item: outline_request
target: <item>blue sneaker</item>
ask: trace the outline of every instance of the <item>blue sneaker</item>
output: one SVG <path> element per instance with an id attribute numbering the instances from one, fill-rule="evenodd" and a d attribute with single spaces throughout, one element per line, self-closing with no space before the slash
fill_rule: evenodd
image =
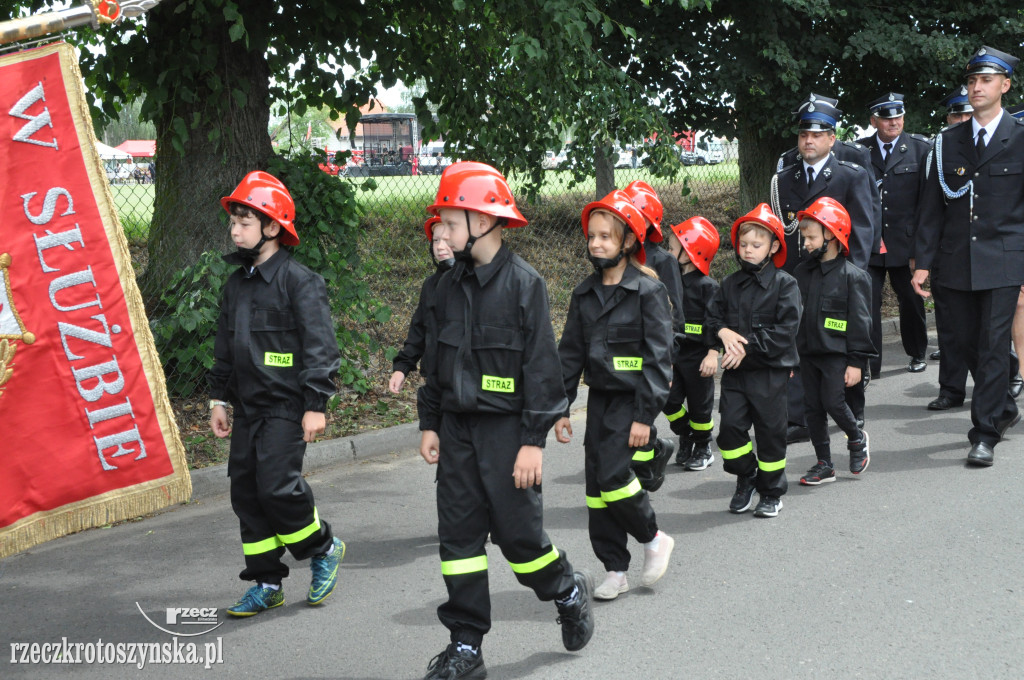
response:
<path id="1" fill-rule="evenodd" d="M 274 589 L 262 587 L 258 584 L 249 588 L 240 600 L 227 610 L 227 614 L 238 617 L 246 617 L 255 615 L 264 610 L 280 606 L 284 604 L 283 588 Z"/>
<path id="2" fill-rule="evenodd" d="M 334 549 L 331 554 L 314 556 L 311 560 L 312 579 L 306 602 L 311 605 L 318 605 L 332 593 L 336 585 L 338 568 L 344 557 L 346 549 L 346 544 L 336 537 L 333 538 Z"/>

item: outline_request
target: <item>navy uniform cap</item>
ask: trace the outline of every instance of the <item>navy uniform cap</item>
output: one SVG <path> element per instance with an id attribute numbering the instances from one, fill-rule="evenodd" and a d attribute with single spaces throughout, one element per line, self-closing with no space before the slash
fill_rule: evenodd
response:
<path id="1" fill-rule="evenodd" d="M 814 93 L 812 93 L 801 102 L 797 109 L 791 112 L 795 120 L 799 120 L 802 112 L 810 105 L 816 103 L 823 103 L 834 107 L 838 107 L 838 99 Z"/>
<path id="2" fill-rule="evenodd" d="M 818 99 L 814 101 L 808 101 L 806 105 L 802 105 L 798 113 L 799 129 L 813 131 L 833 131 L 842 115 L 842 111 L 823 100 Z"/>
<path id="3" fill-rule="evenodd" d="M 1020 104 L 1005 108 L 1007 112 L 1014 118 L 1024 120 L 1024 104 Z"/>
<path id="4" fill-rule="evenodd" d="M 1014 69 L 1019 61 L 1016 57 L 987 46 L 983 46 L 971 58 L 966 68 L 966 75 L 981 74 L 997 74 L 1011 77 Z"/>
<path id="5" fill-rule="evenodd" d="M 899 93 L 889 92 L 869 104 L 869 108 L 871 115 L 883 119 L 890 119 L 900 117 L 904 115 L 904 95 Z"/>
<path id="6" fill-rule="evenodd" d="M 947 107 L 947 114 L 954 114 L 973 113 L 973 108 L 969 102 L 966 85 L 962 85 L 940 101 L 941 105 Z"/>

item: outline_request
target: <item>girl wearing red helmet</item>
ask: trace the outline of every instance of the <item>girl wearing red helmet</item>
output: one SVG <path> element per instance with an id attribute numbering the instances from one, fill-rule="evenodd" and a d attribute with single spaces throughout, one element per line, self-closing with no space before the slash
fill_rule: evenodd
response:
<path id="1" fill-rule="evenodd" d="M 849 213 L 837 200 L 823 196 L 797 215 L 804 248 L 811 257 L 802 258 L 794 271 L 804 306 L 797 342 L 807 424 L 818 462 L 799 479 L 802 485 L 818 485 L 836 480 L 831 455 L 826 416 L 831 417 L 847 436 L 851 473 L 859 474 L 867 468 L 870 461 L 868 434 L 856 423 L 856 417 L 847 403 L 846 388 L 858 385 L 875 350 L 871 340 L 871 319 L 870 312 L 871 280 L 868 274 L 848 261 L 851 226 Z"/>
<path id="2" fill-rule="evenodd" d="M 643 266 L 646 226 L 639 212 L 623 191 L 613 191 L 601 200 L 587 205 L 582 212 L 583 232 L 588 244 L 588 257 L 597 270 L 574 289 L 559 349 L 564 384 L 570 404 L 576 396 L 581 374 L 589 387 L 585 444 L 586 499 L 592 548 L 608 574 L 595 591 L 595 598 L 609 600 L 628 590 L 626 575 L 631 557 L 626 543 L 630 534 L 644 545 L 643 585 L 650 586 L 665 573 L 675 541 L 659 530 L 647 491 L 654 491 L 664 482 L 664 469 L 674 450 L 671 440 L 659 440 L 653 423 L 666 401 L 671 377 L 671 327 L 666 290 L 650 270 Z M 573 434 L 567 408 L 555 426 L 556 439 L 567 444 Z"/>
<path id="3" fill-rule="evenodd" d="M 681 276 L 683 313 L 686 320 L 683 333 L 676 333 L 676 354 L 671 391 L 664 411 L 673 432 L 679 435 L 679 449 L 675 459 L 677 464 L 690 471 L 704 470 L 715 460 L 710 447 L 713 427 L 714 375 L 718 367 L 718 352 L 704 331 L 704 321 L 707 304 L 719 287 L 718 282 L 709 276 L 710 266 L 719 246 L 720 238 L 717 230 L 705 217 L 695 216 L 670 228 L 667 238 L 668 252 L 676 258 Z"/>
<path id="4" fill-rule="evenodd" d="M 432 216 L 425 222 L 424 227 L 431 259 L 435 266 L 435 272 L 424 280 L 416 310 L 412 317 L 407 335 L 402 349 L 393 359 L 393 372 L 388 385 L 390 391 L 395 394 L 400 391 L 409 373 L 413 372 L 422 358 L 421 376 L 429 373 L 428 365 L 432 358 L 432 349 L 436 343 L 436 330 L 427 325 L 427 313 L 432 306 L 438 281 L 443 273 L 451 269 L 455 262 L 451 247 L 440 234 L 434 234 L 433 226 L 440 221 L 440 217 Z"/>
<path id="5" fill-rule="evenodd" d="M 719 339 L 724 350 L 719 406 L 720 424 L 717 442 L 726 472 L 737 476 L 737 486 L 729 507 L 730 512 L 741 513 L 751 509 L 755 489 L 761 497 L 754 514 L 759 517 L 775 517 L 782 508 L 781 496 L 788 490 L 785 473 L 787 410 L 786 389 L 791 370 L 800 364 L 796 349 L 796 336 L 800 320 L 801 306 L 798 286 L 792 276 L 779 269 L 786 259 L 784 226 L 766 204 L 761 204 L 733 224 L 731 238 L 741 269 L 726 277 L 708 305 L 705 326 L 710 337 Z M 758 447 L 756 453 L 748 432 L 753 425 Z"/>
<path id="6" fill-rule="evenodd" d="M 559 376 L 559 360 L 552 327 L 545 283 L 536 271 L 502 244 L 502 229 L 525 226 L 505 178 L 489 164 L 462 161 L 444 169 L 436 198 L 427 210 L 440 218 L 432 233 L 449 241 L 456 259 L 454 268 L 440 278 L 427 322 L 437 328 L 436 348 L 418 395 L 421 437 L 420 454 L 429 464 L 437 464 L 437 498 L 440 568 L 449 597 L 438 609 L 438 617 L 449 630 L 451 643 L 429 663 L 426 678 L 485 677 L 481 644 L 491 625 L 486 544 L 489 533 L 522 585 L 530 587 L 542 601 L 556 601 L 564 646 L 572 652 L 584 648 L 593 634 L 592 578 L 573 569 L 564 552 L 554 547 L 544 529 L 541 491 L 543 450 L 548 432 L 568 406 Z"/>

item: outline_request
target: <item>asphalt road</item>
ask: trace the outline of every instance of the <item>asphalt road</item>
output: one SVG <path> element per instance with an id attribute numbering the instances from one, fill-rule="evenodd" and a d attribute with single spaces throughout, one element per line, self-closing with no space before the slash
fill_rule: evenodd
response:
<path id="1" fill-rule="evenodd" d="M 516 583 L 497 549 L 490 550 L 494 625 L 483 647 L 491 678 L 1024 678 L 1024 529 L 1021 522 L 1024 424 L 996 448 L 996 465 L 988 470 L 964 467 L 969 410 L 932 413 L 923 407 L 936 393 L 937 363 L 918 375 L 904 373 L 905 356 L 890 343 L 883 376 L 869 386 L 867 415 L 872 447 L 871 467 L 857 479 L 847 472 L 844 439 L 835 429 L 832 442 L 840 480 L 818 488 L 800 487 L 797 477 L 815 461 L 809 443 L 790 447 L 787 468 L 791 486 L 778 519 L 730 515 L 726 510 L 734 484 L 718 459 L 706 472 L 682 472 L 676 467 L 653 500 L 661 527 L 678 541 L 669 571 L 653 589 L 637 587 L 643 551 L 633 542 L 632 590 L 614 602 L 596 604 L 596 636 L 580 654 L 563 651 L 553 605 L 540 602 Z M 55 540 L 0 563 L 0 678 L 100 677 L 105 678 L 418 678 L 448 639 L 434 612 L 445 594 L 438 563 L 432 469 L 410 449 L 319 470 L 309 476 L 321 513 L 349 545 L 338 589 L 322 607 L 310 608 L 303 601 L 310 573 L 303 562 L 285 583 L 287 605 L 246 620 L 227 620 L 224 611 L 246 588 L 236 577 L 242 566 L 237 524 L 226 495 L 216 493 L 157 516 Z M 550 440 L 545 459 L 545 519 L 548 532 L 576 565 L 602 575 L 587 538 L 583 487 L 582 410 L 575 412 L 577 439 L 568 446 Z M 178 661 L 173 645 L 192 642 L 222 659 L 213 665 L 87 663 L 88 647 L 77 650 L 81 664 L 20 663 L 45 643 L 101 642 L 105 653 L 129 660 L 129 643 L 159 643 L 161 661 Z M 167 623 L 167 607 L 217 609 L 210 623 Z"/>

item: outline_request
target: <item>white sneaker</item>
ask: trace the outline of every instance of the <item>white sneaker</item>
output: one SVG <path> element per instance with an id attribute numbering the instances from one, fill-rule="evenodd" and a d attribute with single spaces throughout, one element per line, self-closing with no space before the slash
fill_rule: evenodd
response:
<path id="1" fill-rule="evenodd" d="M 663 576 L 667 569 L 670 556 L 674 547 L 674 539 L 660 530 L 659 533 L 660 538 L 657 550 L 652 550 L 645 547 L 644 554 L 645 558 L 642 574 L 642 585 L 651 586 Z"/>
<path id="2" fill-rule="evenodd" d="M 604 581 L 598 586 L 594 592 L 594 598 L 601 600 L 612 600 L 618 597 L 618 595 L 627 592 L 629 589 L 626 574 L 613 571 L 609 571 Z"/>

